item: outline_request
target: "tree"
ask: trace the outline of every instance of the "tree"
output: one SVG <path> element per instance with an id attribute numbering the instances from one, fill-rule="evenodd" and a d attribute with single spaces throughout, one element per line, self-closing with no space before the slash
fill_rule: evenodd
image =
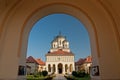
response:
<path id="1" fill-rule="evenodd" d="M 46 71 L 42 71 L 42 75 L 44 76 L 47 76 L 48 74 L 48 72 Z"/>

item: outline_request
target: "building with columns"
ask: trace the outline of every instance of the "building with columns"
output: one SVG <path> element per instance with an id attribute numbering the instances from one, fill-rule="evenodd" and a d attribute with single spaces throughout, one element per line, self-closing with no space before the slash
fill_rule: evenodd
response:
<path id="1" fill-rule="evenodd" d="M 71 74 L 71 72 L 75 70 L 74 63 L 74 55 L 70 50 L 69 46 L 69 42 L 67 41 L 65 37 L 60 34 L 59 35 L 55 37 L 53 41 L 51 43 L 51 47 L 50 51 L 46 54 L 46 68 L 49 74 L 53 73 L 58 74 Z"/>

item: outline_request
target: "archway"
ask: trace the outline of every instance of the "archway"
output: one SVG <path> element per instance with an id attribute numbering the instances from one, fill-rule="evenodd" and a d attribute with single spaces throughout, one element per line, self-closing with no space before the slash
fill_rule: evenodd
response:
<path id="1" fill-rule="evenodd" d="M 58 73 L 61 74 L 62 74 L 63 70 L 63 65 L 64 64 L 60 63 L 58 65 Z"/>
<path id="2" fill-rule="evenodd" d="M 51 72 L 51 66 L 52 65 L 48 64 L 48 72 Z"/>
<path id="3" fill-rule="evenodd" d="M 102 4 L 103 1 L 96 0 L 82 1 L 78 1 L 74 2 L 74 0 L 70 1 L 66 1 L 62 0 L 58 1 L 54 0 L 50 1 L 35 1 L 33 2 L 32 0 L 28 1 L 22 0 L 14 0 L 11 5 L 8 5 L 8 7 L 3 6 L 3 12 L 0 25 L 0 56 L 0 79 L 15 79 L 17 78 L 18 68 L 18 64 L 23 66 L 24 65 L 25 66 L 27 42 L 30 29 L 31 29 L 33 24 L 39 19 L 49 14 L 56 13 L 64 13 L 69 14 L 76 17 L 77 18 L 82 21 L 89 33 L 90 37 L 92 52 L 93 62 L 93 66 L 94 66 L 98 65 L 100 70 L 100 76 L 93 76 L 92 79 L 97 80 L 115 80 L 120 79 L 119 72 L 120 74 L 120 62 L 119 64 L 120 58 L 119 59 L 120 54 L 120 50 L 119 33 L 118 29 L 119 23 L 117 25 L 117 22 L 119 22 L 119 18 L 115 19 L 117 15 L 111 13 L 109 9 L 112 9 L 111 7 L 107 8 L 106 5 Z M 11 69 L 9 69 L 9 66 L 11 66 Z M 13 72 L 10 75 L 9 72 Z M 115 11 L 111 10 L 113 12 Z M 13 64 L 8 64 L 11 63 Z"/>

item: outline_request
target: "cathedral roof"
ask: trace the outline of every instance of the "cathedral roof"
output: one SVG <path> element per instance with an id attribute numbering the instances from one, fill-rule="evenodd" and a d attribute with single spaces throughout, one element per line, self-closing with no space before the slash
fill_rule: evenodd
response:
<path id="1" fill-rule="evenodd" d="M 63 51 L 62 49 L 58 49 L 57 51 L 47 53 L 46 56 L 73 56 L 75 55 L 71 52 Z"/>

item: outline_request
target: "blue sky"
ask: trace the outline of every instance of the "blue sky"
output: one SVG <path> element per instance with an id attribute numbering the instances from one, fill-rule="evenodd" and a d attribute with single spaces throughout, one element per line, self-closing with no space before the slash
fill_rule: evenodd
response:
<path id="1" fill-rule="evenodd" d="M 66 38 L 69 42 L 71 51 L 75 54 L 75 61 L 76 61 L 80 58 L 84 58 L 90 55 L 91 53 L 89 37 L 88 33 L 84 26 L 79 20 L 72 16 L 65 14 L 53 14 L 46 16 L 41 19 L 34 24 L 29 36 L 27 52 L 27 57 L 29 56 L 33 56 L 35 58 L 41 58 L 44 62 L 45 60 L 45 54 L 50 50 L 51 44 L 50 45 L 51 41 L 55 38 L 53 37 L 57 36 L 60 31 L 62 35 L 65 36 L 66 36 Z"/>

